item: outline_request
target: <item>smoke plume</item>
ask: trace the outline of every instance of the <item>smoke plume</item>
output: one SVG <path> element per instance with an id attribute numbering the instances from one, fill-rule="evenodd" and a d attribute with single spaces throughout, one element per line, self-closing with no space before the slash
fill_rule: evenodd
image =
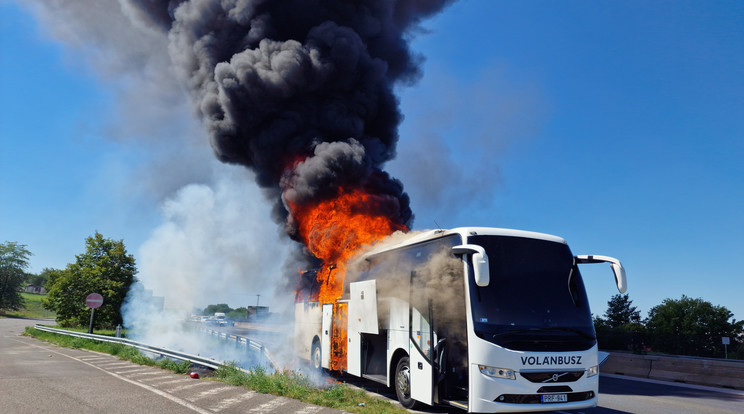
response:
<path id="1" fill-rule="evenodd" d="M 209 163 L 196 156 L 198 143 L 191 120 L 182 121 L 181 91 L 174 80 L 185 87 L 194 111 L 209 135 L 209 142 L 218 160 L 247 167 L 272 205 L 270 216 L 306 248 L 303 262 L 349 257 L 336 251 L 320 256 L 311 244 L 340 246 L 351 251 L 370 240 L 397 230 L 409 230 L 413 221 L 409 198 L 400 182 L 382 169 L 395 155 L 402 115 L 393 89 L 419 80 L 421 57 L 411 52 L 407 40 L 419 30 L 419 22 L 441 10 L 454 0 L 120 0 L 116 2 L 88 2 L 83 0 L 32 2 L 30 7 L 58 39 L 76 50 L 103 79 L 115 85 L 121 119 L 114 119 L 111 133 L 117 139 L 134 137 L 146 158 L 159 172 L 143 174 L 137 185 L 148 184 L 167 199 L 163 224 L 142 247 L 142 278 L 156 295 L 168 295 L 166 303 L 170 310 L 174 302 L 171 297 L 182 299 L 183 308 L 174 313 L 176 321 L 198 296 L 215 294 L 268 256 L 256 256 L 249 250 L 254 238 L 235 230 L 243 224 L 260 221 L 233 203 L 229 191 L 242 191 L 234 181 L 227 185 L 184 185 L 208 181 Z M 308 223 L 319 209 L 339 208 L 339 222 L 377 223 L 378 227 L 361 237 L 337 224 L 327 227 Z M 287 254 L 293 270 L 254 274 L 245 282 L 277 285 L 288 282 L 275 273 L 296 275 L 297 256 Z M 168 320 L 156 326 L 149 310 L 134 311 L 138 295 L 133 291 L 130 323 L 143 326 L 150 322 L 150 331 L 167 331 Z M 257 232 L 271 240 L 275 234 L 263 228 Z M 318 238 L 306 229 L 322 230 Z"/>
<path id="2" fill-rule="evenodd" d="M 297 239 L 297 224 L 290 207 L 336 197 L 352 188 L 376 195 L 376 207 L 408 228 L 413 218 L 408 197 L 399 181 L 382 171 L 383 164 L 395 156 L 398 126 L 402 118 L 393 89 L 396 85 L 414 82 L 419 76 L 418 57 L 411 53 L 406 41 L 421 19 L 440 11 L 450 0 L 348 1 L 186 0 L 127 0 L 124 6 L 139 24 L 168 33 L 170 57 L 189 90 L 197 111 L 207 130 L 213 150 L 221 161 L 243 165 L 255 171 L 257 183 L 266 189 L 275 202 L 274 220 L 286 224 L 288 234 Z"/>

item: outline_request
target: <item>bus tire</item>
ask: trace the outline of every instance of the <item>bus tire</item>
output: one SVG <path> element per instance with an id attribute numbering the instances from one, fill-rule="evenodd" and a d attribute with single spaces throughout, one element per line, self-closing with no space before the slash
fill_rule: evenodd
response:
<path id="1" fill-rule="evenodd" d="M 409 358 L 405 356 L 399 360 L 395 371 L 394 384 L 395 389 L 398 400 L 402 406 L 408 409 L 412 409 L 418 405 L 416 401 L 411 397 L 410 368 Z"/>
<path id="2" fill-rule="evenodd" d="M 321 366 L 322 360 L 320 345 L 318 341 L 314 341 L 311 350 L 311 364 L 313 368 L 317 370 L 321 370 Z"/>

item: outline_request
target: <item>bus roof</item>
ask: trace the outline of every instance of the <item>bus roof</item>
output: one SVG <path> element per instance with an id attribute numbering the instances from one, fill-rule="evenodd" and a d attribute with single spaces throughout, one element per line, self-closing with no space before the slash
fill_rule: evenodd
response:
<path id="1" fill-rule="evenodd" d="M 463 239 L 475 235 L 486 235 L 518 237 L 545 240 L 565 244 L 567 242 L 562 238 L 547 234 L 535 232 L 519 230 L 499 228 L 481 227 L 461 227 L 447 230 L 439 229 L 408 233 L 400 237 L 393 237 L 377 245 L 371 250 L 365 253 L 362 257 L 367 258 L 386 251 L 393 250 L 411 245 L 455 234 L 459 234 Z"/>

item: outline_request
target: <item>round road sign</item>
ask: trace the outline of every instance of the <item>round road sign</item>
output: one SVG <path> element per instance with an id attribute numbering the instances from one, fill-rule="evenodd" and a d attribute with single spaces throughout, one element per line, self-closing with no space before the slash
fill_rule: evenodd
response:
<path id="1" fill-rule="evenodd" d="M 86 306 L 90 308 L 95 309 L 101 306 L 103 302 L 103 298 L 100 294 L 96 293 L 90 293 L 86 298 Z"/>

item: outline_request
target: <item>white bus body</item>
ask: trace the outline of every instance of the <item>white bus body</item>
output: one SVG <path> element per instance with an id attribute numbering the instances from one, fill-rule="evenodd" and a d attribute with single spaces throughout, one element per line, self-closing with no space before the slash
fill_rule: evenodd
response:
<path id="1" fill-rule="evenodd" d="M 470 412 L 521 412 L 579 409 L 596 406 L 598 391 L 598 352 L 595 333 L 583 283 L 577 264 L 610 262 L 620 292 L 626 291 L 625 271 L 618 260 L 604 256 L 574 256 L 563 239 L 545 234 L 494 228 L 459 228 L 432 231 L 412 237 L 400 244 L 378 249 L 365 255 L 366 267 L 359 275 L 347 274 L 344 295 L 334 303 L 305 302 L 295 304 L 295 349 L 300 356 L 311 361 L 315 367 L 336 370 L 377 381 L 394 388 L 402 405 L 412 407 L 418 403 L 454 406 Z"/>

